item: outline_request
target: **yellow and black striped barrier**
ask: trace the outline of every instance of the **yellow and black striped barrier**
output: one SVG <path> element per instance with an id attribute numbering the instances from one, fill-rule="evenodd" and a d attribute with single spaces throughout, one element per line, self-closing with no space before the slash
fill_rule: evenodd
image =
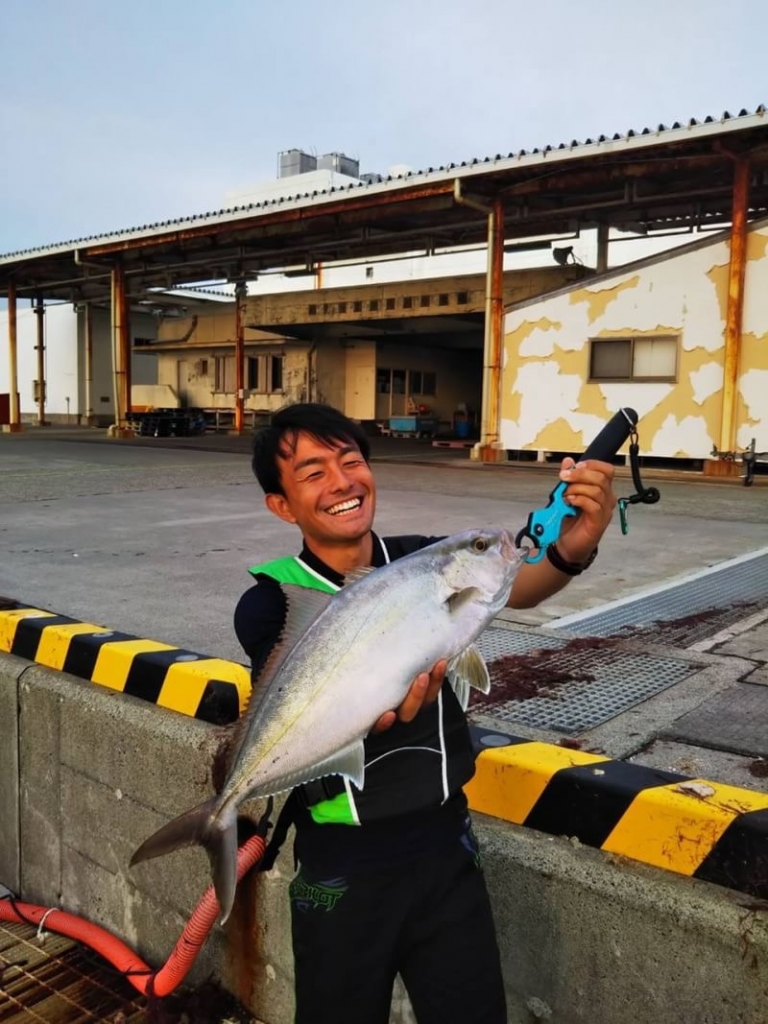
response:
<path id="1" fill-rule="evenodd" d="M 136 697 L 204 721 L 220 725 L 235 721 L 247 704 L 251 688 L 250 673 L 245 666 L 221 659 L 209 658 L 191 651 L 83 622 L 42 609 L 18 607 L 0 611 L 0 650 Z"/>
<path id="2" fill-rule="evenodd" d="M 470 727 L 477 756 L 475 776 L 466 788 L 471 809 L 553 835 L 575 838 L 583 844 L 685 875 L 768 899 L 768 794 L 688 777 L 675 773 L 474 727 Z"/>
<path id="3" fill-rule="evenodd" d="M 476 775 L 465 788 L 472 810 L 553 835 L 575 838 L 584 845 L 768 899 L 768 795 L 541 742 L 470 726 L 477 757 Z M 250 675 L 246 667 L 33 608 L 0 609 L 0 650 L 117 690 L 201 720 L 222 724 L 236 720 L 247 704 L 251 688 Z"/>

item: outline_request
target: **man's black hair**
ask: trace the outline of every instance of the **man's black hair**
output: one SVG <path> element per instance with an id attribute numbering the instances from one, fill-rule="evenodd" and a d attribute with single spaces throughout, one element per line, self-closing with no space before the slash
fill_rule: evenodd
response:
<path id="1" fill-rule="evenodd" d="M 360 426 L 333 407 L 318 403 L 297 403 L 284 408 L 273 416 L 270 425 L 258 431 L 254 439 L 252 463 L 253 471 L 265 494 L 283 494 L 278 459 L 288 457 L 295 449 L 299 432 L 307 433 L 320 443 L 330 447 L 347 444 L 352 444 L 358 448 L 366 462 L 370 462 L 370 447 L 368 439 Z"/>

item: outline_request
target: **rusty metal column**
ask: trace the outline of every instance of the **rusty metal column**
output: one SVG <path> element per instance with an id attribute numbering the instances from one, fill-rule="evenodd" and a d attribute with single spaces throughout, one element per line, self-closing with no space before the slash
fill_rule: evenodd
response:
<path id="1" fill-rule="evenodd" d="M 503 270 L 504 248 L 504 209 L 502 200 L 495 200 L 488 218 L 488 263 L 486 285 L 486 308 L 485 319 L 482 402 L 481 421 L 480 456 L 482 461 L 493 461 L 498 458 L 501 376 L 503 333 Z"/>
<path id="2" fill-rule="evenodd" d="M 8 319 L 9 373 L 9 415 L 8 432 L 19 432 L 21 428 L 18 387 L 17 340 L 17 311 L 15 282 L 11 280 L 8 285 L 7 305 Z"/>
<path id="3" fill-rule="evenodd" d="M 244 363 L 245 359 L 244 340 L 244 300 L 247 294 L 247 284 L 243 281 L 238 281 L 235 288 L 236 305 L 235 314 L 235 352 L 236 374 L 236 397 L 234 431 L 238 434 L 242 434 L 244 427 Z"/>
<path id="4" fill-rule="evenodd" d="M 129 417 L 132 409 L 132 354 L 131 313 L 130 300 L 125 283 L 125 279 L 123 274 L 123 310 L 120 339 L 121 343 L 121 360 L 124 376 L 123 421 Z M 120 426 L 125 426 L 124 421 Z"/>
<path id="5" fill-rule="evenodd" d="M 92 426 L 94 421 L 93 402 L 93 319 L 91 302 L 86 302 L 85 307 L 84 338 L 85 358 L 85 390 L 86 408 L 85 421 L 88 426 Z"/>
<path id="6" fill-rule="evenodd" d="M 739 362 L 741 342 L 746 261 L 750 165 L 747 157 L 737 157 L 734 164 L 731 235 L 725 337 L 723 396 L 720 444 L 720 451 L 733 451 L 735 447 L 735 418 Z"/>
<path id="7" fill-rule="evenodd" d="M 37 358 L 37 390 L 38 426 L 45 426 L 45 393 L 46 389 L 45 372 L 45 326 L 44 322 L 45 310 L 43 297 L 38 295 L 34 300 L 34 311 L 36 318 L 36 330 L 37 342 L 36 346 Z"/>
<path id="8" fill-rule="evenodd" d="M 129 345 L 126 346 L 126 332 L 125 316 L 126 312 L 124 271 L 122 265 L 116 263 L 111 272 L 112 353 L 113 357 L 114 391 L 114 425 L 112 433 L 119 433 L 124 426 L 127 406 L 126 348 L 129 356 Z"/>

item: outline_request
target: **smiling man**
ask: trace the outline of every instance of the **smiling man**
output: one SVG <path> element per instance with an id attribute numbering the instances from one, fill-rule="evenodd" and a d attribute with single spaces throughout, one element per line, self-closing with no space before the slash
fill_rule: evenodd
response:
<path id="1" fill-rule="evenodd" d="M 337 775 L 295 789 L 275 830 L 277 843 L 287 823 L 296 825 L 295 855 L 300 868 L 290 887 L 297 1024 L 387 1024 L 395 975 L 403 977 L 419 1024 L 506 1024 L 503 982 L 491 911 L 462 787 L 474 774 L 474 759 L 465 715 L 446 677 L 445 660 L 414 680 L 403 703 L 378 719 L 365 743 L 365 783 L 363 791 Z M 332 593 L 340 589 L 349 570 L 365 566 L 378 567 L 434 542 L 438 537 L 406 536 L 379 538 L 372 528 L 377 498 L 367 438 L 359 426 L 328 405 L 302 404 L 284 408 L 254 440 L 253 468 L 270 512 L 301 531 L 302 551 L 250 569 L 257 582 L 242 596 L 235 614 L 235 629 L 257 678 L 283 627 L 287 605 L 281 582 Z M 611 465 L 565 461 L 560 476 L 569 482 L 567 497 L 582 514 L 566 521 L 554 556 L 518 571 L 509 602 L 514 607 L 531 607 L 560 589 L 590 562 L 615 506 Z M 375 685 L 376 665 L 360 686 Z"/>

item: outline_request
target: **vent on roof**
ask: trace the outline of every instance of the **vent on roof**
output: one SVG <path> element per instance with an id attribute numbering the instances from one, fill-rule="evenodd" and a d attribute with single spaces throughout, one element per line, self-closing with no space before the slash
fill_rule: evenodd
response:
<path id="1" fill-rule="evenodd" d="M 359 178 L 359 161 L 352 158 L 342 153 L 335 152 L 322 155 L 317 162 L 317 168 L 321 170 L 328 170 L 355 178 Z"/>
<path id="2" fill-rule="evenodd" d="M 318 162 L 316 157 L 301 150 L 297 149 L 290 149 L 279 153 L 279 178 L 285 178 L 317 170 Z"/>

